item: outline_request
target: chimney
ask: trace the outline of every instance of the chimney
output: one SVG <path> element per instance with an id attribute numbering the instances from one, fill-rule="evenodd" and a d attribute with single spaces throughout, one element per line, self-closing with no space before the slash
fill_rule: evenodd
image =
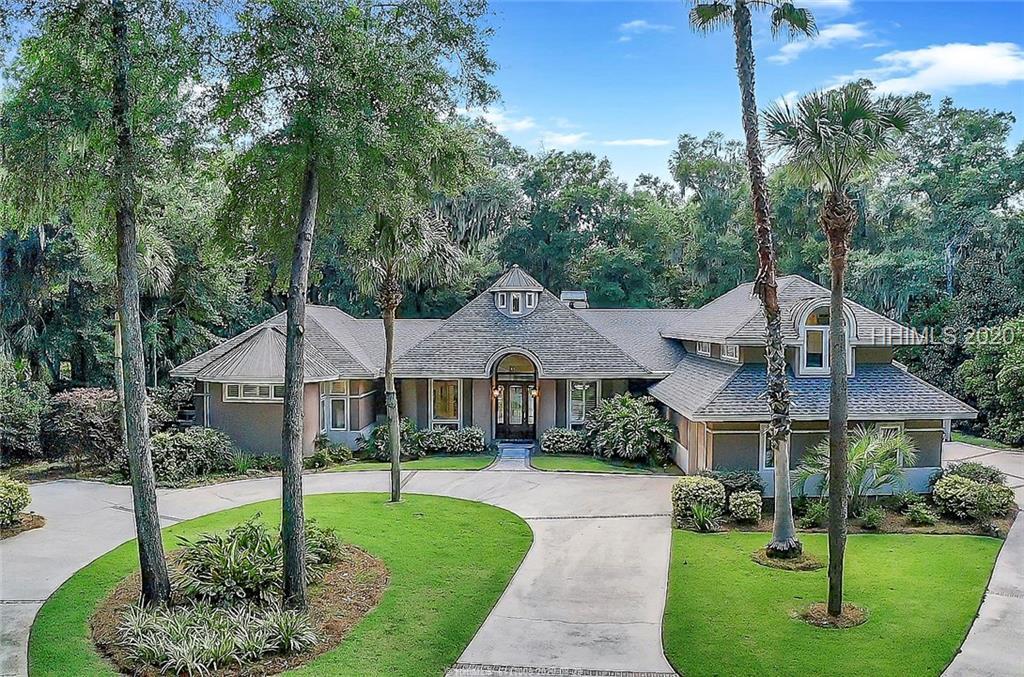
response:
<path id="1" fill-rule="evenodd" d="M 585 309 L 589 307 L 588 300 L 588 296 L 586 291 L 576 290 L 569 290 L 560 292 L 560 300 L 566 305 L 571 308 L 578 309 Z"/>

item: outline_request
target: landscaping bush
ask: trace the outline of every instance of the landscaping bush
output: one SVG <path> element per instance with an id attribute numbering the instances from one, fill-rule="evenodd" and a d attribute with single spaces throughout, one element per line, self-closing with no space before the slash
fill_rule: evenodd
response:
<path id="1" fill-rule="evenodd" d="M 315 646 L 319 638 L 308 615 L 303 612 L 251 605 L 225 609 L 201 602 L 181 606 L 148 608 L 137 606 L 128 607 L 117 629 L 118 641 L 138 667 L 155 666 L 162 671 L 176 674 L 199 675 L 256 661 L 268 654 L 300 652 Z"/>
<path id="2" fill-rule="evenodd" d="M 883 523 L 885 514 L 883 509 L 878 506 L 873 506 L 864 510 L 862 518 L 862 523 L 865 529 L 875 530 L 879 529 Z"/>
<path id="3" fill-rule="evenodd" d="M 563 428 L 550 428 L 542 435 L 540 447 L 543 454 L 588 454 L 586 434 L 582 431 Z"/>
<path id="4" fill-rule="evenodd" d="M 17 523 L 19 514 L 30 504 L 31 498 L 27 484 L 13 479 L 5 475 L 0 475 L 0 527 L 10 526 Z"/>
<path id="5" fill-rule="evenodd" d="M 455 431 L 454 439 L 449 449 L 448 453 L 462 455 L 483 454 L 486 449 L 484 431 L 477 427 L 466 427 Z"/>
<path id="6" fill-rule="evenodd" d="M 193 540 L 179 536 L 181 547 L 174 571 L 173 583 L 175 590 L 189 599 L 222 606 L 245 602 L 272 603 L 281 594 L 283 557 L 280 537 L 270 532 L 266 526 L 255 517 L 222 533 L 205 533 Z M 319 579 L 329 564 L 337 559 L 340 553 L 340 543 L 333 531 L 321 528 L 312 521 L 306 521 L 307 580 L 313 582 Z"/>
<path id="7" fill-rule="evenodd" d="M 586 426 L 587 446 L 598 456 L 659 464 L 664 463 L 668 457 L 668 441 L 672 435 L 672 427 L 662 416 L 651 397 L 635 397 L 623 393 L 604 400 L 588 415 Z"/>
<path id="8" fill-rule="evenodd" d="M 680 526 L 691 517 L 693 507 L 698 504 L 703 504 L 717 511 L 716 515 L 720 514 L 725 504 L 725 491 L 722 483 L 712 478 L 700 476 L 685 476 L 678 479 L 672 486 L 671 495 L 673 511 L 673 518 L 676 524 Z"/>
<path id="9" fill-rule="evenodd" d="M 762 494 L 756 491 L 735 491 L 728 499 L 728 503 L 729 511 L 737 522 L 752 523 L 756 523 L 760 521 L 762 509 Z"/>
<path id="10" fill-rule="evenodd" d="M 309 469 L 322 469 L 334 465 L 351 461 L 353 456 L 352 451 L 344 443 L 334 443 L 325 435 L 318 435 L 314 442 L 314 453 L 304 459 L 304 468 Z"/>
<path id="11" fill-rule="evenodd" d="M 895 512 L 905 512 L 915 505 L 923 504 L 925 501 L 925 497 L 912 491 L 906 490 L 884 498 L 883 501 L 885 506 Z"/>
<path id="12" fill-rule="evenodd" d="M 0 461 L 7 464 L 41 457 L 43 452 L 40 440 L 41 420 L 48 407 L 49 395 L 46 387 L 42 383 L 31 381 L 18 381 L 13 364 L 0 358 Z"/>
<path id="13" fill-rule="evenodd" d="M 998 469 L 981 463 L 969 461 L 954 463 L 947 467 L 942 473 L 942 477 L 955 476 L 963 477 L 984 484 L 992 484 L 1005 485 L 1006 481 L 1006 477 L 1004 473 Z"/>
<path id="14" fill-rule="evenodd" d="M 827 504 L 821 501 L 812 501 L 809 502 L 803 515 L 800 520 L 800 526 L 803 528 L 818 528 L 824 526 L 828 518 L 828 511 Z"/>
<path id="15" fill-rule="evenodd" d="M 415 443 L 419 448 L 423 455 L 444 454 L 460 455 L 465 454 L 481 454 L 485 452 L 484 431 L 476 427 L 468 427 L 455 430 L 447 428 L 439 428 L 423 430 L 416 434 Z"/>
<path id="16" fill-rule="evenodd" d="M 707 470 L 699 472 L 701 476 L 711 477 L 722 483 L 726 493 L 727 501 L 733 493 L 742 492 L 756 492 L 763 495 L 764 487 L 759 475 L 753 471 L 733 470 Z"/>
<path id="17" fill-rule="evenodd" d="M 923 503 L 916 503 L 908 507 L 905 513 L 909 522 L 915 526 L 931 526 L 938 522 L 938 515 L 930 509 Z"/>
<path id="18" fill-rule="evenodd" d="M 181 431 L 171 430 L 154 434 L 151 438 L 151 452 L 154 471 L 157 481 L 172 485 L 212 473 L 235 469 L 238 450 L 228 435 L 214 428 L 191 427 Z M 130 473 L 127 452 L 121 451 L 118 456 L 116 470 L 124 478 L 128 478 Z"/>
<path id="19" fill-rule="evenodd" d="M 389 425 L 387 421 L 383 421 L 372 430 L 369 436 L 362 441 L 361 452 L 362 457 L 372 460 L 390 461 L 389 432 Z M 400 418 L 400 432 L 401 460 L 421 458 L 425 455 L 418 443 L 415 424 L 409 418 Z"/>
<path id="20" fill-rule="evenodd" d="M 43 416 L 41 440 L 44 455 L 50 459 L 57 460 L 68 459 L 80 468 L 83 463 L 109 464 L 117 458 L 122 449 L 119 415 L 116 395 L 113 390 L 96 388 L 78 388 L 61 392 L 51 397 L 50 406 Z"/>
<path id="21" fill-rule="evenodd" d="M 691 520 L 696 530 L 702 532 L 713 532 L 719 530 L 719 517 L 721 510 L 712 505 L 705 503 L 698 503 L 692 506 L 690 513 Z"/>
<path id="22" fill-rule="evenodd" d="M 999 484 L 986 484 L 958 475 L 947 475 L 937 481 L 933 489 L 933 500 L 941 512 L 958 519 L 973 519 L 984 520 L 1005 514 L 1014 506 L 1014 492 L 1007 487 Z"/>

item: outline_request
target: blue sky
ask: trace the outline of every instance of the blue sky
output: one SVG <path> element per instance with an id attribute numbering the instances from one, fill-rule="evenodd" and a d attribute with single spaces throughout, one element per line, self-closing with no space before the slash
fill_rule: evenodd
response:
<path id="1" fill-rule="evenodd" d="M 741 134 L 731 32 L 723 31 L 706 36 L 693 33 L 686 24 L 687 2 L 526 2 L 499 0 L 492 3 L 491 25 L 496 29 L 491 52 L 499 67 L 494 80 L 503 95 L 500 103 L 487 110 L 487 117 L 513 141 L 533 151 L 547 149 L 582 149 L 608 156 L 621 177 L 629 182 L 644 171 L 667 177 L 667 161 L 679 133 L 702 135 L 714 129 L 736 138 Z M 867 0 L 815 0 L 802 3 L 815 11 L 820 32 L 815 40 L 790 44 L 773 38 L 763 17 L 754 25 L 759 105 L 839 82 L 845 77 L 869 76 L 885 90 L 900 93 L 922 89 L 937 97 L 952 96 L 958 105 L 1008 110 L 1024 116 L 1024 2 L 883 2 Z M 1013 133 L 1014 144 L 1024 136 L 1024 121 L 1018 121 Z"/>

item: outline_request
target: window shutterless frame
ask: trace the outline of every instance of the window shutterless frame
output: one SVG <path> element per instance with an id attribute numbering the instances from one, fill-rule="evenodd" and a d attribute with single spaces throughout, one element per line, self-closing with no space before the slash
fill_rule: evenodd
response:
<path id="1" fill-rule="evenodd" d="M 712 351 L 710 342 L 698 341 L 696 344 L 696 351 L 698 355 L 710 357 Z"/>

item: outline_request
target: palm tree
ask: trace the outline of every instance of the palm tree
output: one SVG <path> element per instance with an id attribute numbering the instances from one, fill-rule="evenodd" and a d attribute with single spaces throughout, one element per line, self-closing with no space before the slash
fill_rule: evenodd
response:
<path id="1" fill-rule="evenodd" d="M 697 0 L 689 14 L 690 25 L 697 31 L 708 32 L 732 24 L 735 40 L 737 72 L 741 96 L 742 121 L 746 145 L 746 161 L 751 187 L 755 233 L 758 251 L 758 271 L 752 288 L 760 300 L 765 321 L 767 376 L 767 393 L 771 417 L 769 443 L 774 463 L 774 517 L 772 538 L 765 551 L 773 557 L 798 557 L 802 552 L 802 543 L 797 539 L 792 509 L 788 446 L 791 424 L 789 395 L 776 280 L 776 259 L 768 194 L 760 144 L 754 80 L 755 65 L 752 41 L 751 6 L 771 10 L 771 24 L 774 35 L 784 30 L 790 35 L 813 35 L 816 29 L 813 16 L 808 10 L 775 0 L 735 0 L 731 3 L 717 1 L 707 2 Z"/>
<path id="2" fill-rule="evenodd" d="M 892 139 L 912 126 L 916 116 L 915 105 L 908 99 L 889 96 L 874 99 L 866 87 L 856 82 L 841 88 L 812 93 L 802 98 L 794 108 L 786 103 L 775 103 L 765 114 L 767 140 L 770 148 L 782 151 L 795 170 L 824 193 L 819 216 L 820 225 L 828 241 L 831 273 L 829 348 L 831 380 L 829 418 L 829 575 L 828 614 L 839 616 L 842 608 L 843 564 L 846 539 L 848 452 L 847 421 L 848 417 L 847 342 L 844 314 L 844 282 L 852 230 L 858 219 L 857 209 L 849 190 L 850 186 L 871 167 L 891 154 Z"/>
<path id="3" fill-rule="evenodd" d="M 436 285 L 450 281 L 457 275 L 461 261 L 461 251 L 451 239 L 449 226 L 437 219 L 435 210 L 428 210 L 422 214 L 411 218 L 398 218 L 380 213 L 375 216 L 371 233 L 364 251 L 357 258 L 359 265 L 356 277 L 359 287 L 364 294 L 375 297 L 382 314 L 385 333 L 385 398 L 388 421 L 391 464 L 391 502 L 398 502 L 401 496 L 400 459 L 401 452 L 400 425 L 394 370 L 394 334 L 396 314 L 407 285 Z"/>

